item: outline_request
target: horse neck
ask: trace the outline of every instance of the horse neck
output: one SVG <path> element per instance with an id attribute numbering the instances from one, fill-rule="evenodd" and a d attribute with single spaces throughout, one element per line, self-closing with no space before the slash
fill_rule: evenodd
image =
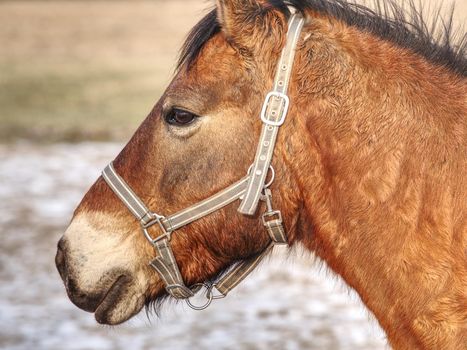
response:
<path id="1" fill-rule="evenodd" d="M 304 210 L 295 238 L 320 257 L 351 286 L 355 289 L 386 331 L 394 348 L 408 349 L 445 348 L 456 349 L 467 344 L 465 321 L 467 279 L 464 249 L 467 245 L 467 227 L 465 212 L 467 181 L 459 175 L 466 166 L 466 83 L 443 68 L 434 66 L 421 57 L 376 38 L 339 24 L 318 23 L 303 35 L 308 40 L 302 47 L 297 61 L 299 77 L 292 89 L 295 98 L 293 114 L 297 116 L 281 136 L 286 145 L 285 160 L 301 192 Z"/>

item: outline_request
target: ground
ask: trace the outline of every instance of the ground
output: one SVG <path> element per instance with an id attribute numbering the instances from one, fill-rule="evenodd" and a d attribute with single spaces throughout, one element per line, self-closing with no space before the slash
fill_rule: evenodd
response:
<path id="1" fill-rule="evenodd" d="M 6 141 L 20 137 L 40 141 L 74 141 L 95 139 L 126 139 L 149 112 L 166 86 L 174 69 L 178 50 L 187 32 L 201 17 L 209 5 L 203 1 L 172 0 L 165 1 L 0 1 L 0 107 L 0 141 Z"/>
<path id="2" fill-rule="evenodd" d="M 189 309 L 183 302 L 178 304 L 170 303 L 163 308 L 160 320 L 154 314 L 149 321 L 144 312 L 126 324 L 115 328 L 99 326 L 92 315 L 77 308 L 68 299 L 62 282 L 54 265 L 56 244 L 82 195 L 97 177 L 100 171 L 118 152 L 123 144 L 109 143 L 93 143 L 41 145 L 26 143 L 0 145 L 0 227 L 0 349 L 17 350 L 129 350 L 184 350 L 213 348 L 222 350 L 382 350 L 386 348 L 385 336 L 371 316 L 364 308 L 356 295 L 329 273 L 308 254 L 294 252 L 291 256 L 283 249 L 276 249 L 274 256 L 266 261 L 225 299 L 215 301 L 209 309 L 200 312 Z"/>

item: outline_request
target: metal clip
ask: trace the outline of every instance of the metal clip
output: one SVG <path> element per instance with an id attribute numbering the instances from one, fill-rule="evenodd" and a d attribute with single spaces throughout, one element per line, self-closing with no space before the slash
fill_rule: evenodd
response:
<path id="1" fill-rule="evenodd" d="M 274 211 L 269 211 L 263 214 L 262 217 L 263 225 L 267 227 L 267 223 L 271 221 L 276 220 L 278 224 L 282 224 L 283 221 L 282 218 L 281 212 L 278 210 Z M 272 217 L 275 217 L 275 219 L 268 219 Z"/>
<path id="2" fill-rule="evenodd" d="M 263 199 L 266 203 L 267 210 L 266 211 L 262 216 L 262 221 L 264 226 L 267 226 L 267 222 L 272 221 L 270 218 L 272 217 L 276 217 L 275 220 L 277 220 L 280 225 L 283 222 L 281 213 L 279 210 L 275 210 L 273 209 L 272 200 L 272 193 L 270 189 L 269 188 L 265 188 L 263 196 Z"/>
<path id="3" fill-rule="evenodd" d="M 266 202 L 267 210 L 266 212 L 270 212 L 274 211 L 272 205 L 272 192 L 269 188 L 265 188 L 263 192 L 263 197 L 262 199 Z"/>

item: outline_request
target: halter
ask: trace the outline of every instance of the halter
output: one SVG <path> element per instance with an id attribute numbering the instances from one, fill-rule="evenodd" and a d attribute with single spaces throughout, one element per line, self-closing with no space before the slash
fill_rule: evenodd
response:
<path id="1" fill-rule="evenodd" d="M 282 51 L 275 78 L 273 90 L 267 94 L 261 112 L 262 130 L 254 162 L 244 178 L 214 195 L 174 214 L 166 217 L 151 211 L 118 174 L 111 163 L 104 169 L 102 175 L 104 180 L 135 217 L 140 221 L 142 232 L 155 249 L 157 254 L 150 264 L 158 273 L 164 283 L 166 291 L 175 299 L 185 299 L 190 307 L 196 310 L 202 310 L 208 307 L 213 300 L 223 298 L 247 276 L 251 273 L 260 262 L 271 250 L 275 244 L 288 244 L 283 224 L 281 212 L 273 209 L 272 194 L 269 188 L 275 177 L 271 162 L 279 129 L 285 121 L 290 103 L 287 92 L 293 66 L 297 43 L 305 20 L 300 14 L 296 13 L 290 17 L 286 43 Z M 190 287 L 185 285 L 170 244 L 172 233 L 179 229 L 232 203 L 238 199 L 242 200 L 238 211 L 245 215 L 253 215 L 256 211 L 260 200 L 266 202 L 266 210 L 262 217 L 262 222 L 272 240 L 263 251 L 247 259 L 243 260 L 225 274 L 215 283 L 198 283 Z M 198 306 L 191 304 L 190 299 L 204 287 L 207 300 L 204 305 Z M 271 181 L 265 183 L 270 169 L 272 174 Z"/>

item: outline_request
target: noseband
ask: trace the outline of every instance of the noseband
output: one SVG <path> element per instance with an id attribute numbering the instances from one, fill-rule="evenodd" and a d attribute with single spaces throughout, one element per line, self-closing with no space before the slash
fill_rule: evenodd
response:
<path id="1" fill-rule="evenodd" d="M 115 170 L 112 163 L 105 168 L 102 174 L 104 180 L 135 217 L 139 220 L 145 237 L 154 246 L 157 256 L 149 263 L 158 273 L 164 283 L 166 291 L 176 299 L 185 299 L 190 307 L 196 310 L 206 309 L 213 300 L 223 298 L 249 274 L 270 251 L 275 244 L 288 244 L 280 210 L 273 210 L 272 195 L 269 187 L 274 180 L 274 172 L 271 163 L 279 129 L 285 121 L 289 106 L 289 99 L 287 92 L 293 66 L 296 48 L 305 19 L 298 13 L 290 17 L 286 43 L 282 51 L 275 78 L 273 90 L 266 96 L 261 113 L 262 130 L 254 162 L 244 178 L 209 198 L 167 217 L 152 212 Z M 238 199 L 242 200 L 238 211 L 244 215 L 253 215 L 256 211 L 260 200 L 266 202 L 266 211 L 262 216 L 262 222 L 272 240 L 267 247 L 260 253 L 239 263 L 225 274 L 215 283 L 199 283 L 189 287 L 185 285 L 170 244 L 172 233 L 177 230 L 232 203 Z M 189 299 L 205 287 L 206 304 L 199 306 L 193 305 Z M 272 173 L 271 181 L 265 183 L 270 169 Z"/>

